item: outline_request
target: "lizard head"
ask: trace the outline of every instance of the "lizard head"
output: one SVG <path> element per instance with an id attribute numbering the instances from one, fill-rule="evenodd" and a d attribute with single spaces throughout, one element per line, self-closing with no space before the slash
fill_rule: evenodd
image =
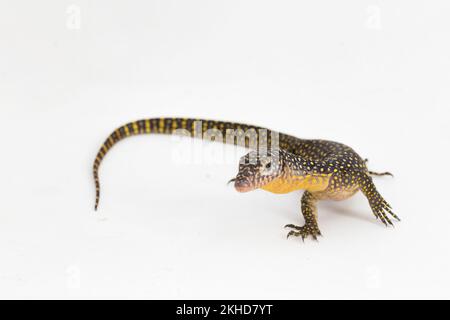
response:
<path id="1" fill-rule="evenodd" d="M 235 178 L 231 179 L 230 182 L 234 182 L 235 189 L 239 192 L 248 192 L 262 187 L 274 180 L 282 175 L 284 169 L 284 165 L 282 157 L 282 150 L 276 151 L 269 151 L 266 153 L 260 153 L 256 151 L 253 151 L 247 154 L 240 159 L 239 167 L 239 171 Z"/>

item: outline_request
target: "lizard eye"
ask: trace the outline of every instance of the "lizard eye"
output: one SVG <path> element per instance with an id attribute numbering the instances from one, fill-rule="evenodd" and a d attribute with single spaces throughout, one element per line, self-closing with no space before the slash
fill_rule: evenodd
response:
<path id="1" fill-rule="evenodd" d="M 262 166 L 260 168 L 260 172 L 265 175 L 270 174 L 271 172 L 272 167 L 271 162 L 271 161 L 266 162 L 268 163 L 262 164 Z"/>

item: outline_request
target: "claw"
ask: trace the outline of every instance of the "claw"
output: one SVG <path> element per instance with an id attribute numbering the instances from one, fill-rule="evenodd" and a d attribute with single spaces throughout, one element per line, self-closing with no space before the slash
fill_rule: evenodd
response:
<path id="1" fill-rule="evenodd" d="M 314 240 L 318 241 L 317 235 L 318 236 L 322 236 L 321 232 L 316 228 L 318 227 L 312 228 L 309 227 L 305 228 L 305 226 L 301 227 L 291 224 L 289 224 L 284 227 L 287 227 L 294 228 L 299 231 L 292 230 L 288 232 L 287 236 L 287 240 L 290 236 L 302 237 L 301 238 L 304 243 L 306 237 L 307 238 L 310 235 Z"/>
<path id="2" fill-rule="evenodd" d="M 283 227 L 285 228 L 292 228 L 298 230 L 302 230 L 302 227 L 292 224 L 288 224 Z"/>
<path id="3" fill-rule="evenodd" d="M 393 217 L 398 221 L 401 221 L 399 217 L 393 213 L 390 206 L 388 208 L 387 206 L 389 205 L 384 204 L 384 209 Z"/>
<path id="4" fill-rule="evenodd" d="M 391 225 L 393 228 L 394 226 L 394 225 L 388 217 L 386 217 L 386 219 L 390 226 Z"/>
<path id="5" fill-rule="evenodd" d="M 379 213 L 377 213 L 382 223 L 387 227 L 387 223 L 383 216 Z"/>

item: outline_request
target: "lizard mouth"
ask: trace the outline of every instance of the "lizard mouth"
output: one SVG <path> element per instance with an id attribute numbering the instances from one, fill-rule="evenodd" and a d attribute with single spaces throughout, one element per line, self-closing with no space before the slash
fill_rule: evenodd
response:
<path id="1" fill-rule="evenodd" d="M 242 193 L 251 191 L 255 189 L 253 185 L 250 180 L 244 177 L 237 177 L 230 180 L 229 183 L 234 182 L 234 186 L 237 191 Z"/>

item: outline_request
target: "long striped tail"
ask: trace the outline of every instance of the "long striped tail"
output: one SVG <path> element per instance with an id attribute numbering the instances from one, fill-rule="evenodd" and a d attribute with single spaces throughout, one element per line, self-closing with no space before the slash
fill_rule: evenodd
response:
<path id="1" fill-rule="evenodd" d="M 93 172 L 96 191 L 95 210 L 97 210 L 99 204 L 100 194 L 99 165 L 107 153 L 116 143 L 127 137 L 134 135 L 155 133 L 156 134 L 172 134 L 175 130 L 184 129 L 193 137 L 202 137 L 209 130 L 218 130 L 222 137 L 226 137 L 230 129 L 235 131 L 236 138 L 231 141 L 232 144 L 239 145 L 246 147 L 251 147 L 252 141 L 252 137 L 246 134 L 242 137 L 242 132 L 246 133 L 254 129 L 257 134 L 258 143 L 271 143 L 271 131 L 267 129 L 250 125 L 237 123 L 198 119 L 186 118 L 153 118 L 135 121 L 128 123 L 118 128 L 113 132 L 109 136 L 103 144 L 98 152 L 93 165 Z M 261 129 L 265 132 L 262 136 L 260 131 Z M 221 141 L 230 143 L 229 139 Z"/>

